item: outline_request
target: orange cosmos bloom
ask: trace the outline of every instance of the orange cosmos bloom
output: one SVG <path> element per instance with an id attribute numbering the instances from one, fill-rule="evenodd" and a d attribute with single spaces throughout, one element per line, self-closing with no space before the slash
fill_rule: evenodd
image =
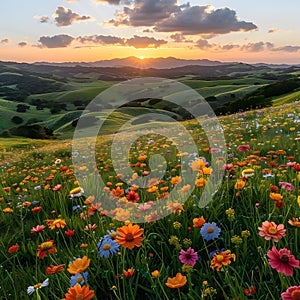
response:
<path id="1" fill-rule="evenodd" d="M 206 167 L 206 163 L 201 159 L 199 159 L 194 161 L 193 161 L 191 165 L 192 166 L 190 166 L 193 171 L 198 171 L 202 170 Z"/>
<path id="2" fill-rule="evenodd" d="M 37 257 L 41 258 L 39 259 L 44 259 L 44 257 L 48 254 L 52 254 L 57 252 L 56 248 L 54 246 L 54 240 L 50 240 L 46 242 L 44 242 L 40 245 L 38 247 Z"/>
<path id="3" fill-rule="evenodd" d="M 221 266 L 226 266 L 230 264 L 231 264 L 231 258 L 235 261 L 236 256 L 229 250 L 227 250 L 219 253 L 215 253 L 211 261 L 211 263 L 210 267 L 218 271 L 223 267 Z"/>
<path id="4" fill-rule="evenodd" d="M 176 185 L 180 183 L 181 183 L 182 180 L 180 176 L 174 176 L 176 177 L 172 177 L 170 182 L 172 185 Z"/>
<path id="5" fill-rule="evenodd" d="M 62 264 L 55 266 L 51 264 L 46 270 L 46 274 L 51 275 L 51 274 L 55 274 L 64 270 L 65 264 Z"/>
<path id="6" fill-rule="evenodd" d="M 202 178 L 197 179 L 195 183 L 195 184 L 197 188 L 201 188 L 205 186 L 207 182 L 204 178 L 200 177 Z"/>
<path id="7" fill-rule="evenodd" d="M 56 219 L 54 220 L 47 220 L 45 221 L 49 227 L 49 228 L 53 230 L 53 229 L 58 228 L 63 228 L 67 225 L 66 224 L 65 220 L 61 219 Z"/>
<path id="8" fill-rule="evenodd" d="M 117 229 L 117 232 L 119 236 L 116 237 L 115 241 L 125 248 L 129 248 L 131 251 L 134 247 L 138 247 L 142 246 L 141 241 L 145 240 L 142 236 L 143 232 L 143 228 L 142 230 L 139 225 L 132 225 L 131 223 L 129 224 Z"/>
<path id="9" fill-rule="evenodd" d="M 7 208 L 3 209 L 3 212 L 6 213 L 12 213 L 13 211 L 14 210 L 10 208 Z"/>
<path id="10" fill-rule="evenodd" d="M 277 193 L 270 193 L 270 198 L 273 200 L 278 201 L 282 201 L 283 200 L 283 196 L 281 194 Z"/>
<path id="11" fill-rule="evenodd" d="M 168 277 L 166 284 L 169 288 L 179 288 L 185 285 L 187 281 L 186 276 L 184 276 L 180 273 L 177 273 L 175 277 L 172 278 Z"/>
<path id="12" fill-rule="evenodd" d="M 75 260 L 70 264 L 68 269 L 69 273 L 74 275 L 78 273 L 80 273 L 84 271 L 88 268 L 90 263 L 90 259 L 87 258 L 87 256 L 85 256 L 81 259 L 82 258 L 79 258 Z"/>
<path id="13" fill-rule="evenodd" d="M 42 207 L 40 206 L 39 206 L 32 208 L 32 210 L 31 211 L 35 213 L 36 212 L 38 212 L 42 210 Z"/>
<path id="14" fill-rule="evenodd" d="M 88 286 L 83 286 L 82 288 L 80 284 L 77 284 L 73 287 L 69 288 L 67 293 L 65 294 L 65 298 L 61 300 L 75 300 L 79 299 L 84 300 L 89 300 L 93 299 L 95 295 L 93 290 L 90 290 Z"/>
<path id="15" fill-rule="evenodd" d="M 193 221 L 193 226 L 194 228 L 198 228 L 202 227 L 205 223 L 206 222 L 203 216 L 202 216 L 198 218 L 194 218 Z"/>

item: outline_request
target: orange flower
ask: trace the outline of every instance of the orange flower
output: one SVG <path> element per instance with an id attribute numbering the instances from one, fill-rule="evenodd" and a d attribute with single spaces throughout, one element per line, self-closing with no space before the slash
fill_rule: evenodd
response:
<path id="1" fill-rule="evenodd" d="M 181 183 L 182 180 L 180 176 L 174 176 L 176 177 L 172 177 L 170 182 L 172 185 L 176 185 L 180 183 Z"/>
<path id="2" fill-rule="evenodd" d="M 8 249 L 8 252 L 11 253 L 17 252 L 20 248 L 20 246 L 18 245 L 12 245 L 14 246 L 10 246 Z"/>
<path id="3" fill-rule="evenodd" d="M 6 213 L 12 213 L 13 211 L 14 210 L 10 208 L 7 208 L 3 209 L 3 212 Z"/>
<path id="4" fill-rule="evenodd" d="M 168 277 L 166 284 L 169 288 L 179 288 L 185 285 L 187 281 L 186 276 L 184 276 L 180 273 L 177 273 L 175 277 L 172 278 Z"/>
<path id="5" fill-rule="evenodd" d="M 238 190 L 243 189 L 246 183 L 244 182 L 246 181 L 240 180 L 236 182 L 234 188 Z"/>
<path id="6" fill-rule="evenodd" d="M 119 236 L 116 237 L 115 241 L 121 245 L 121 246 L 125 248 L 129 248 L 131 251 L 134 247 L 138 247 L 142 246 L 141 241 L 145 240 L 142 236 L 143 232 L 143 228 L 142 230 L 139 225 L 132 225 L 130 222 L 129 224 L 117 229 L 117 232 Z"/>
<path id="7" fill-rule="evenodd" d="M 56 219 L 54 220 L 47 220 L 45 221 L 49 227 L 49 228 L 53 230 L 53 229 L 58 228 L 63 228 L 67 225 L 66 224 L 65 220 L 61 219 Z"/>
<path id="8" fill-rule="evenodd" d="M 32 210 L 30 211 L 34 212 L 38 212 L 42 210 L 42 207 L 40 206 L 39 206 L 32 208 Z"/>
<path id="9" fill-rule="evenodd" d="M 52 254 L 57 252 L 56 248 L 54 246 L 54 240 L 50 240 L 46 242 L 44 242 L 40 245 L 38 247 L 37 257 L 41 258 L 39 259 L 44 259 L 44 257 L 48 254 Z"/>
<path id="10" fill-rule="evenodd" d="M 203 216 L 202 216 L 198 218 L 194 218 L 193 221 L 193 227 L 195 228 L 199 228 L 203 226 L 203 223 L 204 225 L 206 221 L 205 220 Z"/>
<path id="11" fill-rule="evenodd" d="M 288 223 L 292 226 L 299 228 L 300 228 L 300 223 L 298 218 L 293 218 L 289 220 Z"/>
<path id="12" fill-rule="evenodd" d="M 77 299 L 85 300 L 89 300 L 93 299 L 95 295 L 93 290 L 90 290 L 88 286 L 85 286 L 81 287 L 80 284 L 77 284 L 73 287 L 69 288 L 67 293 L 65 294 L 65 298 L 62 300 L 79 300 Z"/>
<path id="13" fill-rule="evenodd" d="M 130 278 L 134 275 L 135 269 L 134 268 L 130 268 L 127 270 L 123 270 L 123 273 L 126 278 Z"/>
<path id="14" fill-rule="evenodd" d="M 211 265 L 210 267 L 218 271 L 223 267 L 221 266 L 226 266 L 230 264 L 231 264 L 231 257 L 235 262 L 235 254 L 231 253 L 230 249 L 219 253 L 215 253 L 211 261 Z"/>
<path id="15" fill-rule="evenodd" d="M 90 259 L 87 258 L 87 256 L 85 256 L 81 259 L 82 258 L 79 258 L 75 260 L 70 264 L 68 269 L 69 273 L 74 275 L 78 273 L 80 273 L 84 271 L 88 268 L 90 263 Z"/>
<path id="16" fill-rule="evenodd" d="M 62 264 L 55 266 L 51 264 L 46 270 L 46 274 L 50 275 L 51 274 L 55 274 L 64 270 L 64 268 L 65 264 Z"/>
<path id="17" fill-rule="evenodd" d="M 283 196 L 281 194 L 277 193 L 270 193 L 270 197 L 272 200 L 279 201 L 283 200 Z"/>
<path id="18" fill-rule="evenodd" d="M 198 160 L 193 161 L 191 165 L 192 166 L 190 166 L 193 171 L 199 171 L 204 169 L 205 166 L 206 168 L 206 164 L 202 159 L 198 159 Z"/>
<path id="19" fill-rule="evenodd" d="M 195 183 L 195 184 L 197 188 L 201 188 L 205 186 L 207 182 L 204 178 L 200 177 L 202 178 L 197 179 Z"/>

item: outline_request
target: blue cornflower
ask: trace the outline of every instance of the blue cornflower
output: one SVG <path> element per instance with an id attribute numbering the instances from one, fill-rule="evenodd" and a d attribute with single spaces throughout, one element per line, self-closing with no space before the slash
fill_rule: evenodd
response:
<path id="1" fill-rule="evenodd" d="M 212 259 L 214 255 L 214 254 L 218 254 L 218 253 L 226 251 L 226 250 L 227 249 L 223 248 L 220 250 L 214 250 L 209 253 L 210 259 Z"/>
<path id="2" fill-rule="evenodd" d="M 32 204 L 34 205 L 39 204 L 39 201 L 33 201 Z"/>
<path id="3" fill-rule="evenodd" d="M 110 238 L 102 238 L 98 244 L 97 247 L 99 256 L 102 257 L 108 258 L 111 256 L 115 255 L 119 250 L 120 245 L 114 240 Z"/>
<path id="4" fill-rule="evenodd" d="M 208 241 L 213 239 L 218 238 L 221 231 L 221 229 L 217 226 L 215 222 L 211 222 L 213 223 L 205 223 L 202 227 L 200 231 L 200 233 L 204 239 Z"/>
<path id="5" fill-rule="evenodd" d="M 85 273 L 78 273 L 75 275 L 71 276 L 70 282 L 70 286 L 73 287 L 78 283 L 82 286 L 82 285 L 88 281 L 88 272 L 83 272 Z"/>

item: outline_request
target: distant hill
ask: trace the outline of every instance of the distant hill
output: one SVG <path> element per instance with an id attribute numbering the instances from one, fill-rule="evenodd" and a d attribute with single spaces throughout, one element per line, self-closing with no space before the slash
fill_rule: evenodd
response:
<path id="1" fill-rule="evenodd" d="M 217 66 L 229 64 L 233 63 L 225 63 L 218 61 L 213 61 L 206 59 L 188 60 L 184 59 L 180 59 L 172 57 L 162 58 L 143 58 L 143 59 L 136 57 L 132 56 L 125 58 L 117 58 L 109 60 L 103 60 L 92 62 L 74 62 L 58 63 L 38 62 L 34 64 L 39 65 L 49 65 L 73 67 L 75 66 L 90 67 L 132 67 L 144 69 L 154 68 L 157 69 L 167 69 L 179 67 L 190 66 L 190 65 L 197 66 Z"/>

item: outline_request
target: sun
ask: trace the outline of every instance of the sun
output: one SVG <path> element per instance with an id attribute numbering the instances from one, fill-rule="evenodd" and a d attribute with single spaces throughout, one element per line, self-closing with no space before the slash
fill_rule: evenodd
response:
<path id="1" fill-rule="evenodd" d="M 145 56 L 140 56 L 138 57 L 140 60 L 144 60 L 145 58 Z"/>

